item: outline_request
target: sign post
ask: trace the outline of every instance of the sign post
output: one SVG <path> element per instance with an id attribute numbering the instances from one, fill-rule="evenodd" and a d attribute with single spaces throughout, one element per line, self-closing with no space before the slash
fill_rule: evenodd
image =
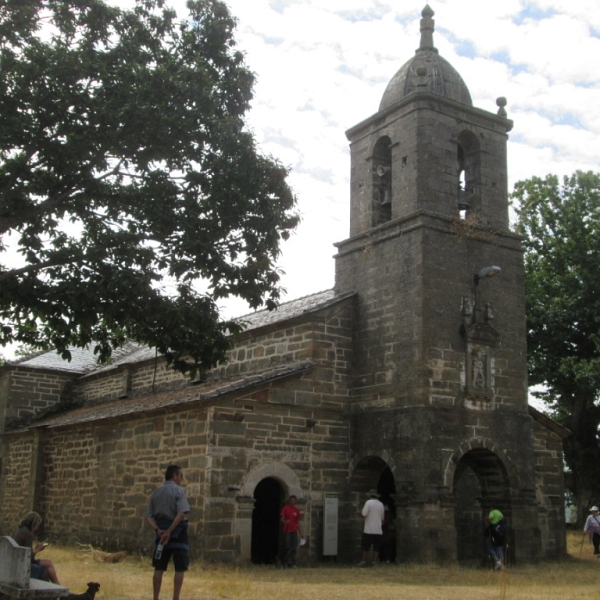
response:
<path id="1" fill-rule="evenodd" d="M 338 552 L 338 494 L 334 493 L 324 493 L 324 500 L 323 537 L 323 556 L 337 556 Z"/>

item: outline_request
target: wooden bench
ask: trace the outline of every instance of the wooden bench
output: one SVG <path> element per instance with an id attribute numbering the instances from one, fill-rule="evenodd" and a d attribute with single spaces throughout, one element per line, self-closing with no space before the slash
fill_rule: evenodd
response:
<path id="1" fill-rule="evenodd" d="M 56 599 L 66 597 L 69 593 L 68 588 L 48 582 L 30 578 L 31 562 L 31 549 L 20 546 L 9 536 L 2 536 L 0 540 L 0 600 L 9 599 Z"/>

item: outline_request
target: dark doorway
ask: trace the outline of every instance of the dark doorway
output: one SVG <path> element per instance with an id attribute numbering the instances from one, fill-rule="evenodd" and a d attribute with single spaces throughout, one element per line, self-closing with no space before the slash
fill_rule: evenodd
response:
<path id="1" fill-rule="evenodd" d="M 485 565 L 488 559 L 485 551 L 483 538 L 484 526 L 483 519 L 493 507 L 502 512 L 510 528 L 511 510 L 510 487 L 507 473 L 503 464 L 498 456 L 486 449 L 475 449 L 465 454 L 458 463 L 454 478 L 454 492 L 456 497 L 455 524 L 457 535 L 457 558 L 461 564 L 475 566 Z M 507 558 L 510 562 L 512 556 L 512 546 Z"/>
<path id="2" fill-rule="evenodd" d="M 269 477 L 262 480 L 256 487 L 254 492 L 255 506 L 253 511 L 252 522 L 251 561 L 255 564 L 275 564 L 278 555 L 280 546 L 280 512 L 283 505 L 283 488 L 277 480 Z"/>
<path id="3" fill-rule="evenodd" d="M 361 538 L 364 522 L 361 512 L 362 508 L 369 497 L 368 492 L 372 489 L 376 490 L 382 502 L 389 508 L 391 513 L 388 518 L 396 515 L 396 508 L 394 500 L 396 489 L 394 476 L 390 468 L 382 458 L 375 456 L 368 456 L 358 463 L 355 469 L 350 482 L 350 491 L 344 505 L 340 510 L 340 524 L 338 554 L 339 559 L 345 561 L 355 561 L 360 558 Z M 392 562 L 396 559 L 396 540 L 388 542 L 390 549 L 386 559 Z"/>
<path id="4" fill-rule="evenodd" d="M 394 500 L 393 498 L 396 493 L 395 480 L 392 471 L 387 465 L 380 475 L 376 490 L 379 492 L 381 501 L 387 506 L 394 507 L 394 514 L 395 512 Z"/>
<path id="5" fill-rule="evenodd" d="M 396 563 L 397 551 L 396 547 L 397 541 L 397 523 L 396 508 L 394 499 L 396 492 L 395 482 L 393 474 L 390 468 L 386 466 L 379 478 L 377 489 L 380 495 L 380 499 L 385 506 L 385 510 L 383 528 L 383 537 L 379 554 L 379 560 L 383 563 Z"/>

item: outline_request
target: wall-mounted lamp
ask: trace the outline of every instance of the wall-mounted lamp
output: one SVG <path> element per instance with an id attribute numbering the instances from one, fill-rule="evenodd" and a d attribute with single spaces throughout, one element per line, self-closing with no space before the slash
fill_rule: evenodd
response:
<path id="1" fill-rule="evenodd" d="M 498 266 L 490 266 L 481 269 L 478 273 L 474 275 L 474 283 L 477 287 L 480 279 L 485 278 L 492 277 L 496 275 L 501 272 L 501 268 Z"/>

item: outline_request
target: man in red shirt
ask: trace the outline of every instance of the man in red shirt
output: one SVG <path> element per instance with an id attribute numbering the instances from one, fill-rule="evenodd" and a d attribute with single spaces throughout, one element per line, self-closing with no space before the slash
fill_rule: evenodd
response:
<path id="1" fill-rule="evenodd" d="M 283 530 L 284 536 L 283 541 L 284 551 L 282 564 L 291 568 L 297 568 L 296 557 L 301 535 L 300 524 L 301 515 L 300 511 L 296 506 L 297 498 L 293 494 L 288 498 L 288 503 L 281 509 L 281 521 L 283 525 Z"/>

